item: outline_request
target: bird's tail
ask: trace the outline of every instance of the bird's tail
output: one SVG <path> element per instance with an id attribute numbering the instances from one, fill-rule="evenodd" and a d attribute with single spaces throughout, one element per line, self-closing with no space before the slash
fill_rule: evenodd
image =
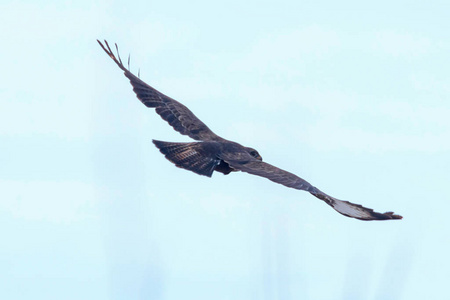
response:
<path id="1" fill-rule="evenodd" d="M 155 145 L 166 158 L 178 167 L 192 171 L 200 175 L 211 177 L 215 167 L 221 162 L 215 155 L 211 148 L 211 146 L 204 142 L 178 143 L 153 140 Z"/>

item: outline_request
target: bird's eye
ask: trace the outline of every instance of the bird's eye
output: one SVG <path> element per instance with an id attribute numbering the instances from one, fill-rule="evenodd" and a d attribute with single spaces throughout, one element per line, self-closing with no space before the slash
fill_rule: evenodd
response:
<path id="1" fill-rule="evenodd" d="M 250 152 L 251 156 L 255 157 L 255 158 L 259 156 L 257 152 L 256 151 L 252 151 Z"/>

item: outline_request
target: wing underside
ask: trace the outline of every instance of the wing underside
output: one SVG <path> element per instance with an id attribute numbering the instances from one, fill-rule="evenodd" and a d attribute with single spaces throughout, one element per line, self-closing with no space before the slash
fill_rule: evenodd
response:
<path id="1" fill-rule="evenodd" d="M 303 179 L 291 173 L 261 161 L 257 160 L 252 160 L 241 162 L 238 161 L 226 160 L 235 169 L 251 174 L 267 178 L 268 179 L 279 184 L 295 189 L 307 191 L 316 197 L 322 200 L 338 212 L 343 215 L 361 220 L 377 220 L 400 219 L 403 217 L 392 212 L 379 213 L 372 209 L 364 207 L 361 205 L 337 199 L 324 193 Z"/>
<path id="2" fill-rule="evenodd" d="M 97 40 L 101 47 L 116 64 L 123 70 L 125 75 L 129 80 L 138 99 L 145 105 L 150 108 L 155 108 L 156 112 L 177 131 L 194 139 L 203 141 L 218 140 L 222 139 L 213 132 L 184 105 L 158 91 L 130 72 L 123 64 L 119 55 L 117 46 L 116 44 L 117 58 L 106 41 L 104 46 L 99 40 Z"/>

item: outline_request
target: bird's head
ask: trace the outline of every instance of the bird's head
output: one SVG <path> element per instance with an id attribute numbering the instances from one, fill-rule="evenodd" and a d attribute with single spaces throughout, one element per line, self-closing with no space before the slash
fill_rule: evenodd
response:
<path id="1" fill-rule="evenodd" d="M 245 148 L 250 155 L 258 160 L 262 161 L 262 158 L 258 152 L 254 149 L 249 147 L 245 147 Z"/>

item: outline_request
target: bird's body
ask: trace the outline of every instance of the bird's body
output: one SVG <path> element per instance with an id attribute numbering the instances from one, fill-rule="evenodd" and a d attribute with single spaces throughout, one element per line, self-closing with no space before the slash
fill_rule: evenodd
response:
<path id="1" fill-rule="evenodd" d="M 176 143 L 153 140 L 154 144 L 167 159 L 179 167 L 210 178 L 215 170 L 226 175 L 232 172 L 240 171 L 263 177 L 282 185 L 292 188 L 306 191 L 325 202 L 343 215 L 362 220 L 378 220 L 401 219 L 402 217 L 391 212 L 381 213 L 375 212 L 371 209 L 346 201 L 339 200 L 324 193 L 303 179 L 291 173 L 264 162 L 256 150 L 225 139 L 215 134 L 185 106 L 177 101 L 163 94 L 144 82 L 124 67 L 119 55 L 116 57 L 105 40 L 105 45 L 98 41 L 103 49 L 124 72 L 125 76 L 129 79 L 137 98 L 146 106 L 152 108 L 177 131 L 183 135 L 187 135 L 197 141 L 189 143 Z"/>

